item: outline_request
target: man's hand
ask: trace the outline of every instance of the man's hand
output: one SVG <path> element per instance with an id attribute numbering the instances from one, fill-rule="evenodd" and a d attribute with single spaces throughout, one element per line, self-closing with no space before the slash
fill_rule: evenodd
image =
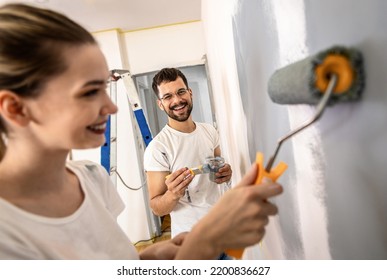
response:
<path id="1" fill-rule="evenodd" d="M 185 191 L 191 182 L 194 177 L 194 176 L 189 169 L 185 167 L 178 170 L 170 174 L 166 177 L 165 183 L 167 187 L 167 189 L 174 197 L 177 200 L 184 196 L 185 195 Z"/>
<path id="2" fill-rule="evenodd" d="M 230 165 L 226 163 L 223 167 L 221 167 L 215 175 L 216 177 L 215 182 L 218 184 L 225 183 L 223 182 L 228 182 L 231 178 L 232 174 L 232 170 Z"/>

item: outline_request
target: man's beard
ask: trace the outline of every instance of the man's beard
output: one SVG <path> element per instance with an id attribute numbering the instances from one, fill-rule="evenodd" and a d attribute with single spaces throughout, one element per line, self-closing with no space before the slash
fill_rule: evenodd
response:
<path id="1" fill-rule="evenodd" d="M 181 103 L 170 108 L 169 111 L 165 111 L 166 113 L 170 118 L 180 122 L 182 122 L 186 121 L 189 117 L 192 111 L 193 107 L 192 103 L 184 102 L 185 103 Z M 182 115 L 175 115 L 173 109 L 176 107 L 183 106 L 181 105 L 185 105 L 187 106 L 187 110 L 186 114 Z"/>

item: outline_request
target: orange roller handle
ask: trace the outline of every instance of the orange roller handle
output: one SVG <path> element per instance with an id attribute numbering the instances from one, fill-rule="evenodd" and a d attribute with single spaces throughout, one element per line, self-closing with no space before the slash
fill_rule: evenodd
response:
<path id="1" fill-rule="evenodd" d="M 349 90 L 355 79 L 355 73 L 348 58 L 346 56 L 339 54 L 328 54 L 324 59 L 315 69 L 315 85 L 321 92 L 325 92 L 328 86 L 330 79 L 330 74 L 335 74 L 338 78 L 336 85 L 333 91 L 334 94 L 341 94 L 345 93 Z"/>
<path id="2" fill-rule="evenodd" d="M 274 182 L 284 173 L 287 168 L 288 167 L 286 163 L 282 162 L 281 162 L 274 168 L 268 172 L 265 170 L 264 163 L 264 157 L 262 153 L 258 152 L 256 156 L 256 163 L 258 167 L 258 173 L 257 177 L 255 181 L 255 185 L 261 184 L 263 179 L 263 178 L 267 178 Z M 244 251 L 244 248 L 240 248 L 236 249 L 228 249 L 224 252 L 228 255 L 233 257 L 237 259 L 241 259 L 243 255 Z"/>
<path id="3" fill-rule="evenodd" d="M 276 182 L 279 177 L 284 173 L 287 168 L 288 167 L 286 163 L 282 162 L 281 162 L 274 168 L 268 172 L 265 170 L 264 163 L 264 157 L 262 153 L 258 152 L 256 156 L 256 162 L 258 166 L 258 175 L 256 179 L 255 184 L 261 184 L 264 177 L 265 178 L 269 178 L 271 181 Z"/>

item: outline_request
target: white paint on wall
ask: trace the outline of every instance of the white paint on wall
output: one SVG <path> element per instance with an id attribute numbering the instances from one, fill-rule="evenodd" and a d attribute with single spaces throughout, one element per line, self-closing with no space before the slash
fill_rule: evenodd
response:
<path id="1" fill-rule="evenodd" d="M 222 142 L 226 151 L 230 156 L 230 162 L 233 167 L 235 181 L 240 179 L 254 158 L 249 159 L 249 150 L 248 137 L 254 137 L 253 142 L 264 143 L 257 148 L 261 151 L 272 152 L 266 146 L 266 142 L 272 142 L 274 136 L 277 132 L 283 135 L 287 132 L 275 127 L 276 116 L 275 111 L 271 112 L 271 104 L 266 103 L 267 93 L 261 90 L 266 87 L 260 74 L 267 74 L 267 69 L 253 73 L 249 70 L 259 70 L 259 67 L 253 67 L 254 63 L 263 63 L 255 60 L 254 53 L 241 53 L 247 56 L 238 58 L 243 60 L 242 65 L 250 67 L 247 72 L 237 72 L 236 60 L 234 47 L 239 44 L 241 48 L 246 42 L 234 41 L 253 36 L 258 37 L 258 44 L 251 51 L 260 52 L 265 46 L 266 34 L 252 34 L 256 29 L 239 30 L 237 25 L 233 27 L 234 14 L 240 9 L 257 6 L 264 10 L 263 15 L 272 23 L 269 30 L 261 29 L 276 37 L 278 48 L 269 50 L 272 56 L 268 61 L 277 68 L 306 57 L 309 53 L 307 45 L 304 2 L 301 0 L 291 1 L 266 1 L 262 4 L 250 6 L 241 1 L 228 1 L 227 5 L 221 1 L 205 1 L 202 6 L 202 12 L 210 72 L 214 94 L 216 113 Z M 324 155 L 320 147 L 320 133 L 316 127 L 309 128 L 292 140 L 294 162 L 287 162 L 292 165 L 292 173 L 287 174 L 290 186 L 285 188 L 286 198 L 291 200 L 292 209 L 282 206 L 281 211 L 292 211 L 281 217 L 291 218 L 285 223 L 289 223 L 299 237 L 300 243 L 291 244 L 285 243 L 293 240 L 297 242 L 297 238 L 289 237 L 279 216 L 271 218 L 264 238 L 261 244 L 246 249 L 244 259 L 284 259 L 288 257 L 314 259 L 330 259 L 327 228 L 325 197 L 325 187 L 322 172 L 313 169 L 324 170 Z M 294 128 L 314 113 L 314 108 L 306 106 L 295 106 L 286 110 L 290 128 Z M 248 99 L 257 102 L 250 121 L 260 122 L 259 131 L 247 132 L 245 109 L 241 102 L 241 95 L 254 94 L 254 98 Z M 245 93 L 240 91 L 239 81 L 252 82 L 244 86 Z M 240 80 L 235 80 L 234 75 L 238 75 Z M 305 164 L 311 169 L 305 170 Z M 295 252 L 289 252 L 293 246 Z M 246 80 L 250 78 L 254 81 Z"/>
<path id="2" fill-rule="evenodd" d="M 202 12 L 210 74 L 215 103 L 215 108 L 222 146 L 222 149 L 233 169 L 233 175 L 232 180 L 235 184 L 241 179 L 256 158 L 250 159 L 247 135 L 246 117 L 242 103 L 237 70 L 234 45 L 233 26 L 233 16 L 239 8 L 238 1 L 219 1 L 208 1 L 202 2 Z M 281 244 L 283 243 L 280 231 L 278 230 L 278 218 L 270 218 L 270 222 L 267 228 L 267 233 L 263 241 L 258 245 L 246 248 L 243 257 L 245 259 L 283 259 L 284 257 Z"/>
<path id="3" fill-rule="evenodd" d="M 298 206 L 299 218 L 298 222 L 304 250 L 305 258 L 310 259 L 330 259 L 328 239 L 327 224 L 326 204 L 324 199 L 326 194 L 325 190 L 324 171 L 325 167 L 324 154 L 321 143 L 321 134 L 317 126 L 312 125 L 295 136 L 291 139 L 293 147 L 296 170 L 293 181 L 295 184 L 295 200 Z M 309 55 L 307 44 L 306 32 L 305 9 L 303 0 L 296 0 L 290 1 L 284 0 L 270 1 L 273 6 L 274 15 L 277 31 L 279 51 L 279 68 L 305 58 Z M 315 108 L 308 105 L 293 105 L 288 107 L 288 112 L 291 131 L 296 128 L 314 116 L 315 112 Z M 305 81 L 292 81 L 298 83 Z"/>
<path id="4" fill-rule="evenodd" d="M 207 56 L 212 89 L 214 100 L 214 104 L 216 117 L 220 138 L 222 153 L 225 158 L 233 168 L 233 173 L 232 180 L 234 183 L 239 181 L 250 166 L 250 159 L 248 155 L 248 146 L 247 139 L 242 137 L 246 134 L 246 121 L 241 101 L 239 86 L 238 75 L 236 69 L 235 53 L 234 49 L 231 18 L 237 7 L 235 0 L 229 1 L 215 0 L 215 1 L 202 1 L 202 16 L 205 33 L 205 39 Z"/>

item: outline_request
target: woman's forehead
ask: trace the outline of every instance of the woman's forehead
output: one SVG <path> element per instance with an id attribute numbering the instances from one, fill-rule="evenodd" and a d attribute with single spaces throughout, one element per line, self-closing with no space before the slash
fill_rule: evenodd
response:
<path id="1" fill-rule="evenodd" d="M 94 79 L 103 79 L 107 80 L 109 76 L 109 71 L 106 60 L 100 48 L 96 45 L 89 44 L 87 45 L 83 45 L 79 47 L 67 49 L 64 54 L 66 61 L 67 66 L 68 64 L 67 70 L 62 74 L 72 76 L 73 78 Z"/>

